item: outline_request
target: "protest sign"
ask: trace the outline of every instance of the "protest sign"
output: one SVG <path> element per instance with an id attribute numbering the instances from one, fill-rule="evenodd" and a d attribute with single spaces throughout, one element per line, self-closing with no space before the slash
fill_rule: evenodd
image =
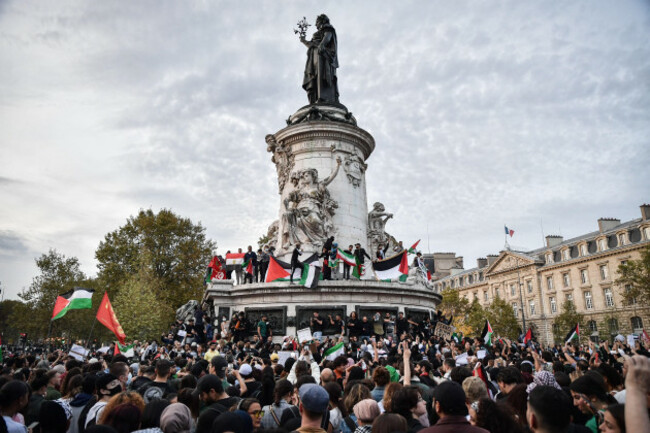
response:
<path id="1" fill-rule="evenodd" d="M 484 359 L 486 355 L 487 350 L 478 350 L 477 353 L 477 358 L 480 359 Z"/>
<path id="2" fill-rule="evenodd" d="M 297 331 L 297 336 L 298 342 L 302 344 L 303 343 L 310 341 L 313 339 L 312 334 L 310 328 L 305 328 Z"/>
<path id="3" fill-rule="evenodd" d="M 84 360 L 88 353 L 88 350 L 84 349 L 84 347 L 79 345 L 73 344 L 70 350 L 69 355 L 79 361 L 84 361 Z"/>
<path id="4" fill-rule="evenodd" d="M 284 366 L 286 361 L 293 356 L 292 356 L 294 352 L 290 351 L 279 351 L 278 353 L 279 359 L 278 357 L 278 362 L 279 364 Z"/>
<path id="5" fill-rule="evenodd" d="M 455 359 L 457 365 L 467 365 L 468 363 L 468 356 L 467 352 L 460 354 Z"/>
<path id="6" fill-rule="evenodd" d="M 434 335 L 442 338 L 446 340 L 452 339 L 451 338 L 451 336 L 455 328 L 452 326 L 443 323 L 439 321 L 438 323 L 437 321 L 436 327 L 434 331 Z"/>

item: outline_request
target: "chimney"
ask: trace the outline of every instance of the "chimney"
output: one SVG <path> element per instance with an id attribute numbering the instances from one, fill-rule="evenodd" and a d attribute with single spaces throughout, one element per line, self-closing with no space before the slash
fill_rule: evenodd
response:
<path id="1" fill-rule="evenodd" d="M 480 269 L 487 267 L 488 263 L 488 262 L 487 258 L 478 258 L 477 261 L 477 267 Z"/>
<path id="2" fill-rule="evenodd" d="M 563 242 L 563 238 L 562 236 L 554 235 L 550 235 L 546 236 L 546 244 L 547 248 L 551 248 L 562 243 Z"/>
<path id="3" fill-rule="evenodd" d="M 487 266 L 491 266 L 494 262 L 496 262 L 498 255 L 493 255 L 487 255 Z"/>
<path id="4" fill-rule="evenodd" d="M 462 269 L 464 269 L 463 262 L 463 256 L 458 256 L 460 257 L 456 257 L 455 262 L 456 267 Z"/>
<path id="5" fill-rule="evenodd" d="M 599 220 L 598 218 L 599 231 L 602 233 L 607 231 L 621 224 L 620 219 L 612 218 L 600 218 Z"/>
<path id="6" fill-rule="evenodd" d="M 640 206 L 642 218 L 643 221 L 647 221 L 650 220 L 650 204 L 644 204 Z"/>

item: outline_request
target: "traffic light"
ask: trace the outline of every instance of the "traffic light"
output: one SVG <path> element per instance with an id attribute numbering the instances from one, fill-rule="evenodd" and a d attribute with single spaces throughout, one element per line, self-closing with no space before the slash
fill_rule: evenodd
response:
<path id="1" fill-rule="evenodd" d="M 20 333 L 20 340 L 22 343 L 26 343 L 27 341 L 27 333 Z"/>

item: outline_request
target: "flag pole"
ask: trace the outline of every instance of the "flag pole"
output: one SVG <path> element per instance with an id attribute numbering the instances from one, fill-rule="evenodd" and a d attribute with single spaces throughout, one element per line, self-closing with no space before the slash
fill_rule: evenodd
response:
<path id="1" fill-rule="evenodd" d="M 50 338 L 51 337 L 52 323 L 54 321 L 50 320 L 49 322 L 47 338 L 49 347 L 49 352 L 51 352 L 51 346 L 52 346 Z"/>
<path id="2" fill-rule="evenodd" d="M 88 346 L 91 338 L 97 321 L 97 317 L 95 315 L 95 318 L 91 327 L 91 328 L 90 332 L 86 341 L 85 349 L 88 350 Z"/>

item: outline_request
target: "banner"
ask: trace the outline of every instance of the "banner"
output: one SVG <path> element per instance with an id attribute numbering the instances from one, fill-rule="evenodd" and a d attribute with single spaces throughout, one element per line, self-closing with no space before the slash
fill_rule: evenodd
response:
<path id="1" fill-rule="evenodd" d="M 455 329 L 454 327 L 443 323 L 439 321 L 438 321 L 436 325 L 436 327 L 434 331 L 434 336 L 440 337 L 446 340 L 450 340 L 453 333 Z"/>

